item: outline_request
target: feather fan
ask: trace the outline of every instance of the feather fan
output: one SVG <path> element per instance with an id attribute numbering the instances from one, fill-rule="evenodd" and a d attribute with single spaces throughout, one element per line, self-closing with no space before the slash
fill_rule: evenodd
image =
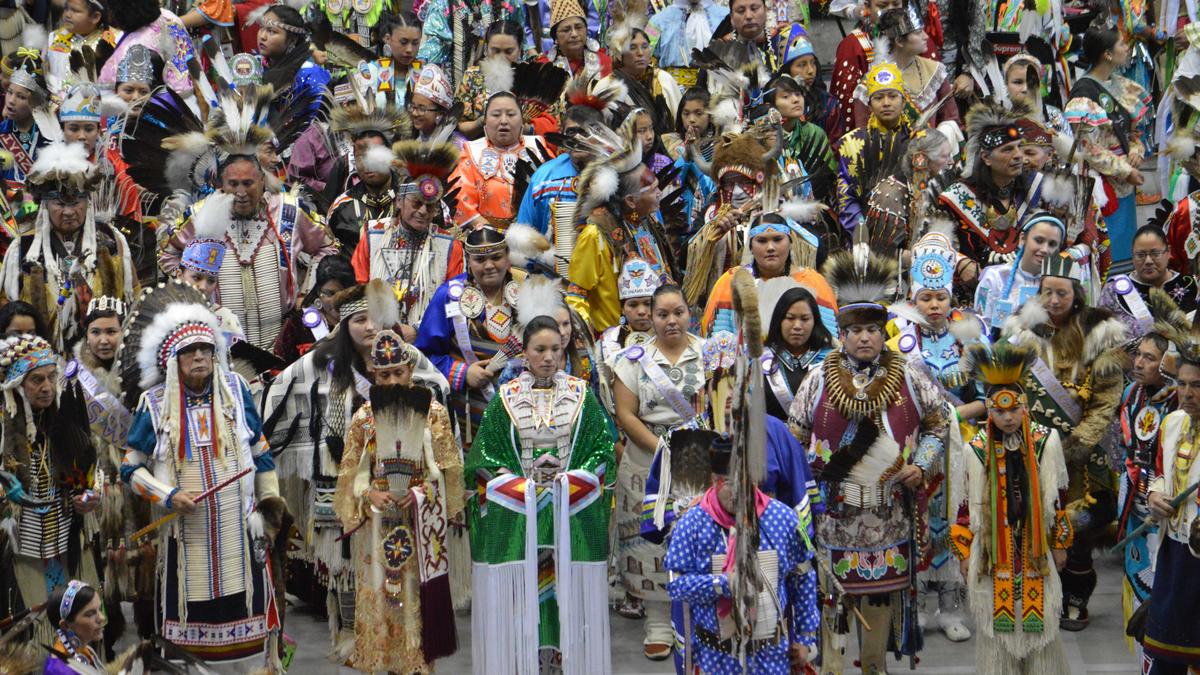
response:
<path id="1" fill-rule="evenodd" d="M 394 291 L 390 285 L 381 279 L 371 279 L 365 287 L 365 296 L 367 301 L 368 313 L 372 322 L 380 330 L 390 330 L 400 323 L 400 308 Z"/>

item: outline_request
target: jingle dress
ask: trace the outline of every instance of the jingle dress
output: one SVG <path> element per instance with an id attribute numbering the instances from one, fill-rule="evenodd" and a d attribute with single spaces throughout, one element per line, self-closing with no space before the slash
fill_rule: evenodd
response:
<path id="1" fill-rule="evenodd" d="M 566 674 L 611 672 L 608 606 L 608 532 L 615 457 L 606 415 L 585 381 L 558 372 L 546 388 L 539 385 L 528 371 L 501 387 L 488 407 L 464 468 L 466 486 L 476 494 L 466 504 L 474 567 L 472 615 L 472 660 L 475 673 L 537 673 L 541 664 L 560 663 Z"/>

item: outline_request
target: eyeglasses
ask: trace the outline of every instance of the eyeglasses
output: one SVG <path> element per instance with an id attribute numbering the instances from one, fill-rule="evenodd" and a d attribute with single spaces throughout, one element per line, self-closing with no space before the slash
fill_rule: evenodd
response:
<path id="1" fill-rule="evenodd" d="M 438 202 L 428 202 L 416 197 L 406 197 L 406 203 L 409 208 L 414 211 L 418 211 L 423 209 L 429 212 L 435 212 Z"/>
<path id="2" fill-rule="evenodd" d="M 435 114 L 441 111 L 438 108 L 418 105 L 409 103 L 407 107 L 410 113 L 429 114 Z"/>
<path id="3" fill-rule="evenodd" d="M 1161 257 L 1168 252 L 1164 249 L 1157 249 L 1153 250 L 1135 252 L 1132 257 L 1138 260 L 1145 260 L 1148 258 L 1152 258 L 1156 259 Z"/>

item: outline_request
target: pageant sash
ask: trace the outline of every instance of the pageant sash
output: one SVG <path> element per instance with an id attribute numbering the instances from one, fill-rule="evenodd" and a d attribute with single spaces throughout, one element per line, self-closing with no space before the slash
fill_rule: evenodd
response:
<path id="1" fill-rule="evenodd" d="M 785 411 L 789 411 L 795 396 L 788 387 L 781 368 L 777 362 L 776 358 L 772 351 L 767 348 L 761 358 L 762 368 L 766 375 L 766 379 L 775 397 Z"/>
<path id="2" fill-rule="evenodd" d="M 670 380 L 659 364 L 650 358 L 644 347 L 637 345 L 625 350 L 625 357 L 630 360 L 639 363 L 659 394 L 672 408 L 683 421 L 682 425 L 692 423 L 697 417 L 697 413 L 692 405 L 683 394 Z"/>
<path id="3" fill-rule="evenodd" d="M 467 319 L 461 310 L 459 300 L 462 294 L 462 286 L 451 284 L 449 291 L 450 302 L 446 304 L 446 315 L 450 319 L 454 333 L 455 341 L 464 360 L 468 367 L 478 362 L 478 358 L 473 349 L 469 333 Z M 483 390 L 485 399 L 490 400 L 495 392 L 493 386 L 489 383 Z"/>
<path id="4" fill-rule="evenodd" d="M 132 424 L 132 415 L 119 399 L 104 387 L 86 367 L 82 367 L 78 361 L 72 361 L 66 366 L 64 374 L 67 380 L 74 378 L 78 381 L 85 396 L 89 426 L 95 434 L 109 443 L 119 447 L 125 447 L 128 437 L 128 431 Z"/>
<path id="5" fill-rule="evenodd" d="M 1046 392 L 1060 411 L 1065 414 L 1073 426 L 1079 423 L 1083 413 L 1082 409 L 1052 372 L 1044 360 L 1038 357 L 1031 370 L 1031 374 L 1038 383 Z"/>
<path id="6" fill-rule="evenodd" d="M 1154 320 L 1143 298 L 1128 275 L 1118 275 L 1113 280 L 1113 289 L 1123 301 L 1130 313 L 1145 332 L 1154 325 Z"/>
<path id="7" fill-rule="evenodd" d="M 0 136 L 0 144 L 13 155 L 14 161 L 22 177 L 27 176 L 31 170 L 33 162 L 30 155 L 21 144 L 15 133 L 2 133 Z M 34 143 L 36 146 L 36 137 Z"/>

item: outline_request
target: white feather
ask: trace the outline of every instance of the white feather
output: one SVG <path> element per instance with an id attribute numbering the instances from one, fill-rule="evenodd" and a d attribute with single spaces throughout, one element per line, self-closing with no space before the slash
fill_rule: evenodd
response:
<path id="1" fill-rule="evenodd" d="M 1185 161 L 1189 159 L 1194 155 L 1196 148 L 1196 138 L 1189 133 L 1183 132 L 1176 132 L 1168 141 L 1166 152 L 1176 161 Z"/>
<path id="2" fill-rule="evenodd" d="M 100 113 L 104 117 L 116 117 L 124 115 L 129 110 L 129 105 L 119 96 L 110 93 L 102 96 Z"/>
<path id="3" fill-rule="evenodd" d="M 33 23 L 27 23 L 22 30 L 21 43 L 23 47 L 41 52 L 46 52 L 48 48 L 48 34 L 44 27 L 39 24 Z"/>
<path id="4" fill-rule="evenodd" d="M 558 285 L 542 275 L 529 275 L 522 284 L 518 294 L 516 304 L 517 320 L 523 327 L 538 316 L 548 316 L 555 319 L 554 314 L 564 306 L 562 293 Z"/>
<path id="5" fill-rule="evenodd" d="M 373 173 L 386 173 L 390 171 L 392 163 L 396 157 L 389 146 L 384 144 L 371 146 L 363 157 L 359 166 L 362 170 Z"/>
<path id="6" fill-rule="evenodd" d="M 981 341 L 983 337 L 983 324 L 979 317 L 970 312 L 964 311 L 959 319 L 949 321 L 948 329 L 961 346 Z"/>
<path id="7" fill-rule="evenodd" d="M 712 110 L 713 123 L 719 132 L 723 132 L 737 128 L 740 124 L 741 116 L 739 102 L 731 98 L 726 98 L 718 103 Z"/>
<path id="8" fill-rule="evenodd" d="M 1005 319 L 1002 325 L 1002 335 L 1012 336 L 1024 331 L 1028 331 L 1049 321 L 1049 314 L 1041 302 L 1035 299 L 1027 303 L 1016 313 Z"/>
<path id="9" fill-rule="evenodd" d="M 1052 133 L 1052 141 L 1053 147 L 1058 158 L 1064 162 L 1069 155 L 1073 142 L 1072 137 L 1062 133 Z"/>
<path id="10" fill-rule="evenodd" d="M 365 291 L 365 298 L 367 302 L 368 312 L 372 322 L 381 330 L 390 330 L 401 321 L 399 304 L 394 291 L 390 285 L 381 279 L 372 279 L 367 285 Z"/>
<path id="11" fill-rule="evenodd" d="M 815 223 L 821 214 L 827 207 L 822 203 L 814 200 L 798 199 L 790 199 L 779 206 L 779 213 L 785 217 L 801 225 Z"/>
<path id="12" fill-rule="evenodd" d="M 195 238 L 223 241 L 231 218 L 234 195 L 218 191 L 210 195 L 199 208 L 193 210 L 193 215 L 192 219 Z"/>
<path id="13" fill-rule="evenodd" d="M 897 465 L 901 459 L 900 448 L 897 442 L 889 436 L 880 434 L 860 461 L 850 471 L 846 479 L 860 485 L 872 485 L 877 484 L 882 476 Z"/>
<path id="14" fill-rule="evenodd" d="M 956 223 L 938 212 L 938 213 L 928 220 L 923 234 L 940 234 L 948 239 L 953 246 L 957 247 L 957 227 Z"/>
<path id="15" fill-rule="evenodd" d="M 256 8 L 249 13 L 246 17 L 246 24 L 251 26 L 259 24 L 262 18 L 268 10 L 272 7 L 272 3 L 267 3 Z"/>
<path id="16" fill-rule="evenodd" d="M 31 175 L 51 172 L 70 173 L 82 173 L 92 170 L 94 165 L 89 161 L 87 151 L 81 143 L 55 143 L 41 148 L 37 153 L 37 157 L 30 171 Z"/>
<path id="17" fill-rule="evenodd" d="M 45 105 L 39 105 L 32 109 L 32 115 L 39 132 L 44 138 L 52 143 L 63 142 L 64 136 L 61 127 L 56 115 Z M 39 149 L 38 154 L 42 152 Z"/>
<path id="18" fill-rule="evenodd" d="M 505 57 L 497 55 L 483 59 L 480 63 L 480 68 L 485 84 L 485 91 L 490 95 L 502 92 L 512 91 L 514 82 L 514 69 L 511 63 Z"/>
<path id="19" fill-rule="evenodd" d="M 158 351 L 164 340 L 180 325 L 186 322 L 201 322 L 213 331 L 216 344 L 215 351 L 223 368 L 228 368 L 227 359 L 227 349 L 224 333 L 216 316 L 207 308 L 196 303 L 177 303 L 169 304 L 162 313 L 158 314 L 142 334 L 140 349 L 136 357 L 141 374 L 140 384 L 141 388 L 147 388 L 159 381 Z"/>
<path id="20" fill-rule="evenodd" d="M 599 169 L 593 182 L 593 197 L 600 203 L 604 202 L 611 198 L 619 190 L 619 175 L 614 169 L 607 167 Z"/>
<path id="21" fill-rule="evenodd" d="M 888 312 L 909 322 L 922 326 L 928 326 L 928 322 L 916 307 L 909 302 L 905 301 L 892 304 L 888 306 Z"/>
<path id="22" fill-rule="evenodd" d="M 530 259 L 536 259 L 549 248 L 549 243 L 544 236 L 528 224 L 520 223 L 513 223 L 506 232 L 505 239 L 510 251 L 510 257 L 514 256 L 514 263 L 517 257 L 521 258 L 521 264 Z"/>

